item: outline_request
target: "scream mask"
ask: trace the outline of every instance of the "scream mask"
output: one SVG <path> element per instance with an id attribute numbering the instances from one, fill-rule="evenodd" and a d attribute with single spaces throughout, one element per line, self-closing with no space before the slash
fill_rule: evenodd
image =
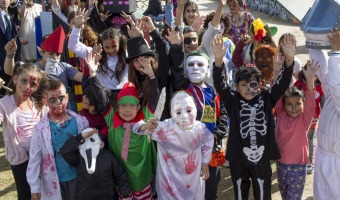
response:
<path id="1" fill-rule="evenodd" d="M 191 83 L 198 84 L 202 84 L 208 71 L 209 62 L 208 61 L 206 57 L 199 55 L 196 51 L 195 53 L 196 55 L 189 55 L 186 59 L 185 66 L 186 72 Z"/>
<path id="2" fill-rule="evenodd" d="M 193 99 L 189 94 L 183 91 L 179 92 L 174 95 L 171 101 L 171 115 L 173 119 L 174 119 L 178 128 L 184 131 L 189 130 L 193 128 L 197 113 L 197 109 Z"/>
<path id="3" fill-rule="evenodd" d="M 98 133 L 96 133 L 82 141 L 82 143 L 79 147 L 80 154 L 83 158 L 85 162 L 88 173 L 91 174 L 95 172 L 96 162 L 96 158 L 99 153 L 101 146 L 101 140 L 99 137 Z M 85 133 L 96 129 L 93 128 L 85 128 L 80 134 Z"/>
<path id="4" fill-rule="evenodd" d="M 276 55 L 277 51 L 275 47 L 272 47 L 268 45 L 260 45 L 255 51 L 255 59 L 256 57 L 255 63 L 256 67 L 260 70 L 262 74 L 261 79 L 264 83 L 265 82 L 272 80 L 273 75 L 274 61 L 273 59 L 277 56 Z"/>

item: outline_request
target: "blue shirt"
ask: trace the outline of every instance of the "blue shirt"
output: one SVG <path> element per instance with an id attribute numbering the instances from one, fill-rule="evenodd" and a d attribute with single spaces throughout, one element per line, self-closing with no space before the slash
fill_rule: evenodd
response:
<path id="1" fill-rule="evenodd" d="M 208 86 L 207 88 L 203 88 L 201 87 L 204 97 L 205 102 L 204 103 L 204 111 L 201 120 L 212 133 L 214 132 L 216 126 L 215 101 L 214 103 L 215 97 L 215 96 L 213 88 Z"/>
<path id="2" fill-rule="evenodd" d="M 64 144 L 71 136 L 75 136 L 78 135 L 78 129 L 76 120 L 73 116 L 70 120 L 66 121 L 62 124 L 55 123 L 50 121 L 50 125 L 51 137 L 54 153 L 56 165 L 57 172 L 59 180 L 59 182 L 66 182 L 74 179 L 77 177 L 76 168 L 68 164 L 62 157 L 60 153 L 60 149 Z"/>

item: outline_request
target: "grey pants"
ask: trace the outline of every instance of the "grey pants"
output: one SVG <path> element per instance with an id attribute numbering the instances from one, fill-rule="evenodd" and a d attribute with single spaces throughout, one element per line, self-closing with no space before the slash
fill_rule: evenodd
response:
<path id="1" fill-rule="evenodd" d="M 311 127 L 310 128 L 307 135 L 309 146 L 309 157 L 310 163 L 314 163 L 314 137 L 316 129 L 315 129 Z"/>

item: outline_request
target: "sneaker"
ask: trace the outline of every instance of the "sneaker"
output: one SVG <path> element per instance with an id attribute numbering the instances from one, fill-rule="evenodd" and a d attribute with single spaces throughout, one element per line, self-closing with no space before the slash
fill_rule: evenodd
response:
<path id="1" fill-rule="evenodd" d="M 310 163 L 306 165 L 308 166 L 306 167 L 307 169 L 307 174 L 312 174 L 314 170 L 314 168 L 313 164 Z"/>

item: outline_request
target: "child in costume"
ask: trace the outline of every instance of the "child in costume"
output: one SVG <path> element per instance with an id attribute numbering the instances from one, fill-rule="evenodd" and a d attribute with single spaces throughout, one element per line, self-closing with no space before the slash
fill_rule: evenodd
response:
<path id="1" fill-rule="evenodd" d="M 220 100 L 219 96 L 215 94 L 214 88 L 205 82 L 206 75 L 209 73 L 209 59 L 207 55 L 199 51 L 195 51 L 188 54 L 184 60 L 184 55 L 183 51 L 177 47 L 181 46 L 181 41 L 177 31 L 175 36 L 167 37 L 171 44 L 169 56 L 172 64 L 171 69 L 172 83 L 174 91 L 185 90 L 193 96 L 197 106 L 197 111 L 196 120 L 202 121 L 210 131 L 215 135 L 215 140 L 214 151 L 217 151 L 217 145 L 227 133 L 228 117 L 225 110 L 221 104 L 220 106 Z M 209 170 L 211 175 L 207 181 L 206 195 L 206 199 L 216 199 L 217 197 L 218 184 L 220 180 L 220 167 L 210 165 Z M 184 66 L 181 66 L 183 59 L 184 61 Z"/>
<path id="2" fill-rule="evenodd" d="M 105 87 L 111 90 L 112 95 L 116 96 L 119 91 L 128 80 L 128 68 L 125 60 L 126 56 L 127 47 L 126 46 L 126 38 L 118 29 L 112 28 L 108 28 L 102 32 L 100 38 L 103 51 L 101 53 L 101 57 L 99 61 L 100 64 L 96 73 L 98 81 L 102 87 Z M 73 20 L 74 25 L 72 29 L 71 33 L 69 37 L 68 47 L 73 53 L 81 58 L 86 58 L 89 51 L 90 52 L 97 53 L 97 50 L 80 42 L 81 27 L 85 24 L 88 19 L 86 13 L 82 12 L 77 15 Z M 114 97 L 112 97 L 112 101 L 114 101 Z"/>
<path id="3" fill-rule="evenodd" d="M 129 196 L 131 192 L 129 187 L 127 174 L 123 167 L 113 154 L 109 150 L 103 149 L 104 145 L 102 138 L 99 134 L 97 129 L 91 128 L 87 128 L 76 136 L 71 136 L 65 143 L 60 152 L 63 158 L 71 165 L 77 167 L 77 181 L 75 193 L 75 199 L 80 200 L 95 200 L 99 199 L 106 200 L 110 200 L 114 199 L 114 192 L 117 186 L 119 192 L 123 199 L 130 199 Z"/>
<path id="4" fill-rule="evenodd" d="M 276 115 L 276 126 L 275 128 L 277 144 L 281 155 L 281 157 L 277 162 L 277 169 L 278 183 L 282 199 L 301 199 L 306 179 L 306 167 L 309 162 L 308 155 L 308 140 L 307 136 L 309 128 L 312 122 L 313 117 L 315 114 L 314 79 L 316 68 L 313 63 L 311 64 L 308 60 L 307 68 L 303 69 L 303 72 L 306 78 L 307 84 L 307 89 L 305 93 L 293 86 L 288 89 L 283 96 L 277 103 L 275 107 Z"/>
<path id="5" fill-rule="evenodd" d="M 340 195 L 339 185 L 340 183 L 340 170 L 338 166 L 340 165 L 340 142 L 339 138 L 340 122 L 340 80 L 339 76 L 340 72 L 340 35 L 339 30 L 335 30 L 330 36 L 331 48 L 329 55 L 327 55 L 326 50 L 322 51 L 317 49 L 309 49 L 310 53 L 310 59 L 317 61 L 320 66 L 316 72 L 316 73 L 322 84 L 322 88 L 325 95 L 325 102 L 321 113 L 316 135 L 317 137 L 317 142 L 315 150 L 314 174 L 313 187 L 313 195 L 316 200 L 325 199 L 338 199 Z"/>
<path id="6" fill-rule="evenodd" d="M 293 69 L 295 50 L 295 45 L 289 35 L 285 40 L 282 46 L 285 58 L 284 69 L 281 77 L 276 81 L 272 87 L 267 90 L 260 90 L 261 86 L 261 73 L 256 67 L 241 67 L 237 72 L 235 76 L 235 87 L 232 87 L 224 80 L 225 76 L 223 72 L 223 58 L 227 49 L 223 45 L 223 39 L 219 38 L 214 41 L 215 64 L 213 71 L 214 85 L 218 94 L 221 96 L 221 100 L 226 107 L 230 120 L 230 126 L 227 144 L 227 158 L 229 161 L 232 180 L 234 188 L 235 199 L 248 199 L 250 183 L 253 183 L 253 190 L 255 199 L 271 199 L 271 171 L 270 160 L 275 160 L 281 158 L 276 143 L 274 129 L 275 125 L 272 110 L 276 103 L 289 86 L 291 80 Z"/>
<path id="7" fill-rule="evenodd" d="M 195 200 L 204 199 L 205 189 L 205 181 L 209 176 L 209 164 L 213 146 L 213 136 L 210 131 L 206 127 L 204 123 L 195 120 L 197 112 L 196 106 L 193 97 L 188 93 L 184 91 L 179 91 L 172 97 L 171 104 L 171 112 L 172 118 L 158 123 L 155 119 L 151 119 L 146 123 L 142 121 L 135 124 L 133 130 L 139 134 L 146 134 L 146 131 L 153 131 L 151 138 L 157 142 L 158 154 L 157 161 L 156 186 L 159 199 L 180 199 Z"/>
<path id="8" fill-rule="evenodd" d="M 133 84 L 129 82 L 125 84 L 117 96 L 116 108 L 111 105 L 107 96 L 97 80 L 96 73 L 98 66 L 94 58 L 96 56 L 90 53 L 87 59 L 87 61 L 90 71 L 90 78 L 89 78 L 92 90 L 96 92 L 97 101 L 99 110 L 104 113 L 104 117 L 109 128 L 108 135 L 110 149 L 121 163 L 124 167 L 128 175 L 129 183 L 132 193 L 131 198 L 142 199 L 152 199 L 151 184 L 156 165 L 156 153 L 154 144 L 147 141 L 147 136 L 140 136 L 131 131 L 133 124 L 141 120 L 147 120 L 152 117 L 159 97 L 159 93 L 157 79 L 154 75 L 149 60 L 143 57 L 139 59 L 143 66 L 141 71 L 149 76 L 149 84 L 153 86 L 149 88 L 149 100 L 146 107 L 141 108 L 140 105 L 139 96 L 137 88 Z"/>
<path id="9" fill-rule="evenodd" d="M 20 64 L 18 63 L 15 65 L 12 79 L 13 83 L 12 92 L 0 99 L 0 122 L 2 125 L 2 132 L 6 149 L 6 158 L 10 164 L 16 186 L 18 199 L 30 199 L 31 195 L 30 188 L 26 177 L 26 173 L 29 156 L 29 152 L 34 125 L 40 121 L 42 115 L 47 111 L 38 105 L 34 97 L 36 93 L 47 78 L 40 70 L 40 69 L 32 64 Z M 3 89 L 4 82 L 0 77 L 0 89 Z"/>
<path id="10" fill-rule="evenodd" d="M 307 174 L 312 174 L 314 170 L 314 148 L 315 142 L 314 142 L 316 130 L 317 130 L 320 113 L 325 101 L 325 96 L 322 89 L 322 85 L 317 76 L 315 74 L 314 78 L 315 94 L 315 103 L 316 107 L 315 110 L 315 114 L 313 118 L 312 123 L 309 129 L 307 137 L 308 137 L 309 149 L 309 162 L 307 165 Z M 298 74 L 298 79 L 294 84 L 294 86 L 303 91 L 306 92 L 307 86 L 305 77 L 302 70 Z"/>
<path id="11" fill-rule="evenodd" d="M 76 183 L 76 179 L 77 175 L 76 168 L 68 164 L 60 155 L 60 149 L 70 136 L 79 134 L 84 129 L 88 127 L 88 122 L 85 118 L 65 108 L 68 102 L 68 95 L 65 87 L 62 82 L 56 79 L 51 79 L 44 85 L 44 103 L 49 107 L 49 111 L 35 126 L 31 141 L 30 156 L 26 174 L 28 182 L 30 186 L 33 200 L 58 200 L 62 199 L 73 200 Z"/>

